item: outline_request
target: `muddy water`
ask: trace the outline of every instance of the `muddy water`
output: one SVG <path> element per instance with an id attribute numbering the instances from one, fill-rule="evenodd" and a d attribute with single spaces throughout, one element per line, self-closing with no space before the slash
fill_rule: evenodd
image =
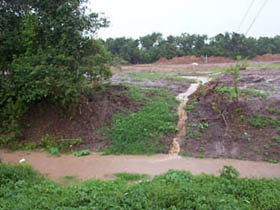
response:
<path id="1" fill-rule="evenodd" d="M 0 156 L 4 162 L 17 163 L 23 158 L 27 159 L 25 163 L 32 165 L 30 166 L 53 179 L 58 179 L 65 176 L 76 176 L 79 178 L 84 180 L 92 178 L 106 179 L 110 175 L 121 172 L 138 173 L 144 173 L 153 176 L 167 172 L 169 169 L 184 170 L 189 171 L 194 174 L 204 173 L 217 175 L 224 165 L 231 165 L 239 171 L 242 177 L 266 177 L 270 178 L 275 177 L 280 177 L 280 164 L 272 164 L 264 162 L 256 162 L 233 160 L 211 159 L 202 159 L 171 157 L 167 155 L 141 156 L 102 156 L 95 154 L 78 158 L 73 155 L 63 155 L 59 157 L 53 157 L 46 153 L 32 152 L 28 155 L 24 152 L 16 152 L 10 153 L 0 150 Z"/>
<path id="2" fill-rule="evenodd" d="M 178 95 L 177 99 L 181 101 L 181 102 L 178 107 L 178 115 L 179 119 L 177 125 L 178 131 L 172 142 L 170 149 L 169 154 L 174 155 L 178 155 L 180 151 L 180 144 L 186 134 L 186 125 L 185 123 L 187 119 L 187 115 L 185 109 L 185 107 L 189 99 L 188 99 L 198 88 L 200 83 L 204 84 L 211 80 L 207 77 L 199 76 L 181 76 L 184 78 L 190 79 L 194 79 L 198 82 L 197 83 L 191 84 L 187 91 Z"/>

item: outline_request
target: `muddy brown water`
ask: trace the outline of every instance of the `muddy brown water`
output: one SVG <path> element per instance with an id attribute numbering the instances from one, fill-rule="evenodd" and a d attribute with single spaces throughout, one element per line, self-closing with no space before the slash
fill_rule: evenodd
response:
<path id="1" fill-rule="evenodd" d="M 29 164 L 36 170 L 43 174 L 47 174 L 50 179 L 58 179 L 65 176 L 75 176 L 83 180 L 93 178 L 106 179 L 110 175 L 121 172 L 147 174 L 153 176 L 161 174 L 166 172 L 170 169 L 190 171 L 193 174 L 199 174 L 203 173 L 217 175 L 224 165 L 229 165 L 237 169 L 242 177 L 255 177 L 280 178 L 280 164 L 272 164 L 264 162 L 256 162 L 235 160 L 211 159 L 202 159 L 188 158 L 161 154 L 152 156 L 133 156 L 129 155 L 113 156 L 102 156 L 95 153 L 88 156 L 80 157 L 76 157 L 73 155 L 63 155 L 59 157 L 53 157 L 46 153 L 36 152 L 32 152 L 28 155 L 22 151 L 10 153 L 0 149 L 0 155 L 4 163 L 18 163 L 23 157 L 26 160 L 24 164 Z"/>
<path id="2" fill-rule="evenodd" d="M 177 125 L 178 131 L 176 135 L 172 141 L 171 147 L 169 153 L 169 154 L 174 155 L 178 155 L 180 152 L 180 144 L 183 138 L 185 137 L 186 133 L 186 125 L 187 115 L 185 109 L 185 107 L 188 101 L 190 96 L 197 90 L 199 86 L 199 81 L 203 84 L 207 83 L 211 79 L 209 77 L 197 76 L 182 76 L 183 78 L 194 79 L 198 82 L 197 83 L 191 84 L 187 91 L 178 95 L 177 99 L 181 101 L 181 102 L 178 107 L 178 115 L 179 119 Z"/>

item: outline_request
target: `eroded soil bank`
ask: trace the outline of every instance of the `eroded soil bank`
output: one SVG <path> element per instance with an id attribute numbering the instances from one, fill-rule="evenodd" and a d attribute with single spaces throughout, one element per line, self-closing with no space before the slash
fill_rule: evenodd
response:
<path id="1" fill-rule="evenodd" d="M 228 158 L 259 161 L 280 162 L 280 97 L 279 93 L 280 77 L 280 69 L 275 69 L 263 68 L 261 69 L 252 69 L 241 71 L 240 77 L 238 81 L 239 90 L 240 94 L 238 103 L 234 97 L 233 79 L 230 74 L 225 74 L 213 81 L 200 88 L 191 98 L 186 108 L 188 117 L 187 122 L 186 136 L 181 147 L 181 154 L 187 156 L 203 158 Z"/>
<path id="2" fill-rule="evenodd" d="M 280 177 L 280 164 L 272 164 L 264 162 L 255 162 L 235 160 L 209 159 L 181 158 L 162 154 L 151 156 L 130 156 L 126 155 L 116 156 L 101 156 L 95 153 L 91 155 L 78 158 L 73 155 L 63 155 L 59 157 L 53 157 L 46 153 L 32 152 L 28 155 L 24 152 L 17 152 L 9 153 L 3 150 L 0 150 L 0 156 L 4 163 L 17 163 L 23 158 L 25 158 L 27 164 L 29 164 L 35 169 L 43 174 L 47 174 L 49 178 L 58 179 L 67 176 L 76 176 L 79 178 L 84 180 L 92 178 L 107 179 L 112 177 L 111 174 L 123 172 L 145 174 L 152 176 L 158 175 L 166 172 L 170 169 L 183 170 L 189 171 L 193 174 L 197 174 L 204 173 L 217 175 L 224 165 L 230 165 L 235 168 L 240 172 L 241 177 L 262 177 L 273 178 Z"/>

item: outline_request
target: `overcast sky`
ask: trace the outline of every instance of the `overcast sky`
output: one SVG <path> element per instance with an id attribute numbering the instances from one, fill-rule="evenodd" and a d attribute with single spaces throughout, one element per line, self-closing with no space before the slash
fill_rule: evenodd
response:
<path id="1" fill-rule="evenodd" d="M 210 38 L 220 33 L 237 31 L 239 25 L 252 0 L 89 0 L 92 11 L 97 12 L 104 12 L 111 22 L 110 27 L 99 32 L 98 36 L 103 39 L 111 37 L 128 37 L 137 38 L 155 32 L 161 32 L 165 37 L 169 35 L 179 35 L 184 32 L 192 34 L 207 34 Z M 280 0 L 268 0 L 268 1 L 255 23 L 247 35 L 257 37 L 262 36 L 268 36 L 272 37 L 276 35 L 280 35 Z M 265 0 L 255 0 L 253 6 L 239 32 L 244 34 L 252 22 Z"/>

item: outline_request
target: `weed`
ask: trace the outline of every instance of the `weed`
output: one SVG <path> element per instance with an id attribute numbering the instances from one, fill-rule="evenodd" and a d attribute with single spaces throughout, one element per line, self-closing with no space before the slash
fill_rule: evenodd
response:
<path id="1" fill-rule="evenodd" d="M 236 100 L 238 103 L 239 97 L 238 80 L 240 76 L 240 66 L 241 68 L 240 64 L 241 56 L 237 56 L 236 61 L 237 59 L 236 65 L 233 67 L 232 65 L 231 68 L 227 71 L 232 75 L 234 88 L 234 93 L 236 97 Z"/>
<path id="2" fill-rule="evenodd" d="M 265 157 L 266 156 L 269 156 L 269 152 L 264 152 Z"/>
<path id="3" fill-rule="evenodd" d="M 158 152 L 162 152 L 165 148 L 160 142 L 171 132 L 175 132 L 177 129 L 176 122 L 177 118 L 175 110 L 173 110 L 177 103 L 171 94 L 156 89 L 146 90 L 141 93 L 150 94 L 152 97 L 148 99 L 144 94 L 142 96 L 144 101 L 146 101 L 146 105 L 140 111 L 126 115 L 117 114 L 113 116 L 113 121 L 110 130 L 110 138 L 112 139 L 112 143 L 106 152 L 108 154 L 112 153 L 117 154 L 125 153 L 126 154 L 152 154 Z M 140 95 L 137 90 L 133 89 L 133 95 Z"/>
<path id="4" fill-rule="evenodd" d="M 185 106 L 185 110 L 189 111 L 194 109 L 199 103 L 197 99 L 196 98 L 192 100 L 191 103 L 190 103 Z"/>
<path id="5" fill-rule="evenodd" d="M 199 124 L 199 128 L 203 130 L 204 129 L 208 129 L 210 127 L 208 122 L 200 122 Z"/>
<path id="6" fill-rule="evenodd" d="M 266 127 L 268 123 L 265 117 L 261 115 L 256 115 L 254 116 L 247 121 L 254 127 L 257 128 L 262 128 Z"/>
<path id="7" fill-rule="evenodd" d="M 279 143 L 280 143 L 280 136 L 273 136 L 271 140 L 274 142 Z"/>
<path id="8" fill-rule="evenodd" d="M 52 136 L 46 135 L 40 140 L 39 145 L 39 147 L 42 149 L 47 149 L 48 152 L 53 155 L 56 155 L 62 152 L 63 153 L 67 152 L 71 150 L 72 146 L 82 144 L 82 140 L 80 139 L 57 139 L 59 138 Z"/>
<path id="9" fill-rule="evenodd" d="M 90 154 L 90 150 L 88 149 L 84 149 L 86 150 L 81 150 L 74 153 L 75 156 L 78 157 L 85 156 Z"/>
<path id="10" fill-rule="evenodd" d="M 270 147 L 270 145 L 268 144 L 264 144 L 264 149 L 269 149 Z"/>
<path id="11" fill-rule="evenodd" d="M 280 115 L 280 109 L 268 109 L 268 111 L 271 115 L 272 114 Z"/>
<path id="12" fill-rule="evenodd" d="M 237 98 L 237 96 L 234 88 L 228 87 L 217 86 L 215 89 L 216 92 L 226 94 L 230 99 Z"/>
<path id="13" fill-rule="evenodd" d="M 262 65 L 252 66 L 248 68 L 254 70 L 263 69 L 279 69 L 280 68 L 280 64 L 264 64 Z"/>
<path id="14" fill-rule="evenodd" d="M 280 161 L 273 159 L 267 159 L 267 162 L 275 164 L 276 164 Z"/>
<path id="15" fill-rule="evenodd" d="M 156 177 L 149 181 L 138 183 L 131 183 L 127 180 L 134 180 L 139 178 L 143 175 L 131 175 L 123 174 L 119 178 L 110 181 L 90 180 L 77 184 L 62 186 L 36 174 L 30 167 L 21 165 L 17 166 L 0 164 L 0 208 L 3 209 L 261 209 L 265 210 L 272 209 L 279 209 L 280 203 L 280 179 L 258 179 L 238 178 L 238 171 L 228 165 L 223 169 L 220 177 L 202 174 L 204 175 L 195 176 L 187 172 L 171 170 L 166 173 Z M 75 180 L 74 176 L 65 178 L 68 181 Z"/>
<path id="16" fill-rule="evenodd" d="M 249 96 L 258 98 L 263 99 L 267 97 L 268 95 L 269 94 L 258 91 L 255 91 L 251 89 L 240 89 L 238 93 L 239 95 L 236 94 L 235 88 L 231 87 L 229 87 L 217 86 L 215 89 L 216 92 L 220 93 L 225 94 L 228 98 L 233 99 L 237 98 L 239 96 Z"/>
<path id="17" fill-rule="evenodd" d="M 221 177 L 229 179 L 236 178 L 239 176 L 239 172 L 234 168 L 231 166 L 223 166 L 225 167 L 221 170 L 220 174 L 220 178 Z"/>
<path id="18" fill-rule="evenodd" d="M 133 72 L 129 72 L 128 74 L 132 80 L 136 82 L 140 82 L 146 80 L 164 79 L 168 79 L 181 80 L 188 81 L 194 83 L 196 83 L 196 80 L 187 78 L 188 77 L 183 77 L 175 75 L 170 74 L 166 74 L 166 72 L 162 73 L 147 73 Z"/>
<path id="19" fill-rule="evenodd" d="M 142 174 L 128 173 L 117 173 L 113 175 L 119 179 L 127 181 L 139 181 L 146 180 L 150 177 L 146 174 Z"/>
<path id="20" fill-rule="evenodd" d="M 183 151 L 179 153 L 179 156 L 186 157 L 190 156 L 187 152 Z"/>
<path id="21" fill-rule="evenodd" d="M 254 150 L 255 153 L 259 155 L 261 155 L 262 154 L 260 150 Z"/>
<path id="22" fill-rule="evenodd" d="M 268 121 L 269 125 L 270 125 L 275 128 L 276 128 L 280 127 L 280 120 L 278 118 L 274 117 L 273 118 L 272 116 L 268 118 Z"/>
<path id="23" fill-rule="evenodd" d="M 48 150 L 49 153 L 54 156 L 59 156 L 60 153 L 58 148 L 56 147 L 50 147 Z"/>
<path id="24" fill-rule="evenodd" d="M 64 186 L 77 185 L 81 183 L 81 180 L 79 179 L 75 176 L 65 176 L 59 179 L 59 184 L 63 185 Z"/>
<path id="25" fill-rule="evenodd" d="M 187 126 L 186 131 L 186 138 L 189 139 L 199 139 L 201 136 L 201 132 L 200 134 L 199 130 L 197 130 L 191 126 Z"/>

